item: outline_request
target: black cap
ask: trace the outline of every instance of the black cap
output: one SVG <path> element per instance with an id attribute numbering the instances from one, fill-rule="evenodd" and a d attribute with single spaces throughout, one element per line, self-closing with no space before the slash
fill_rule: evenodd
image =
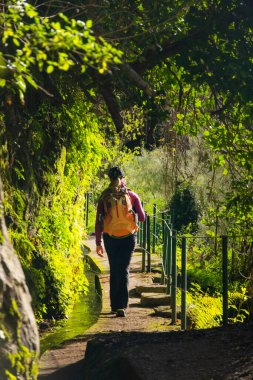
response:
<path id="1" fill-rule="evenodd" d="M 110 179 L 115 180 L 118 178 L 122 178 L 124 177 L 124 173 L 119 167 L 115 166 L 115 167 L 110 168 L 108 172 L 108 175 Z"/>

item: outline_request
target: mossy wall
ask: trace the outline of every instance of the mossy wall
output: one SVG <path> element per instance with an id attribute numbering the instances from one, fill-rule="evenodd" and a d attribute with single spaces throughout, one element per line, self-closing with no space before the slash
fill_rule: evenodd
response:
<path id="1" fill-rule="evenodd" d="M 25 281 L 25 277 L 18 258 L 14 252 L 8 236 L 3 214 L 2 210 L 3 198 L 2 185 L 0 180 L 0 229 L 1 233 L 0 254 L 0 376 L 1 380 L 10 380 L 14 379 L 27 380 L 32 380 L 37 378 L 37 361 L 39 353 L 39 337 L 33 311 L 31 305 L 31 298 Z"/>
<path id="2" fill-rule="evenodd" d="M 9 117 L 1 118 L 1 137 L 2 143 L 1 164 L 5 195 L 5 212 L 9 233 L 15 249 L 19 256 L 33 300 L 33 306 L 37 319 L 52 318 L 61 318 L 68 314 L 80 291 L 84 291 L 87 287 L 87 281 L 83 272 L 83 263 L 81 245 L 85 238 L 84 213 L 85 192 L 89 191 L 91 182 L 106 155 L 106 149 L 103 133 L 100 129 L 104 119 L 94 111 L 92 104 L 85 98 L 81 90 L 76 86 L 69 85 L 66 89 L 59 89 L 66 99 L 59 107 L 45 101 L 39 103 L 37 109 L 26 107 L 13 108 L 11 114 L 16 116 L 18 133 L 10 124 L 14 119 Z"/>

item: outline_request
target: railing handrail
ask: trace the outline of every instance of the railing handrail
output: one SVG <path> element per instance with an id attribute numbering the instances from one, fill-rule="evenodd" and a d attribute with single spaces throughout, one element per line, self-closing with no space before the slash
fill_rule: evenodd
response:
<path id="1" fill-rule="evenodd" d="M 147 270 L 151 272 L 151 246 L 153 254 L 155 253 L 158 240 L 159 240 L 159 246 L 161 250 L 160 254 L 162 273 L 162 277 L 161 281 L 165 282 L 167 276 L 167 293 L 171 294 L 172 320 L 175 324 L 177 311 L 176 306 L 176 299 L 177 277 L 176 242 L 181 239 L 181 269 L 182 273 L 181 290 L 181 328 L 186 330 L 186 308 L 187 278 L 186 264 L 187 258 L 187 241 L 199 239 L 221 240 L 222 246 L 222 287 L 223 323 L 225 326 L 228 322 L 228 243 L 230 239 L 242 239 L 253 238 L 253 233 L 242 234 L 238 235 L 230 232 L 227 234 L 210 236 L 208 235 L 192 235 L 183 233 L 179 233 L 173 228 L 173 224 L 167 220 L 172 218 L 168 213 L 171 209 L 159 210 L 156 204 L 153 204 L 153 214 L 146 213 L 146 220 L 140 228 L 138 234 L 138 241 L 142 249 L 143 254 L 142 263 L 142 271 L 146 270 L 146 254 L 148 258 L 147 265 Z M 89 208 L 90 194 L 86 193 L 85 216 L 86 228 L 89 221 Z M 151 229 L 151 219 L 152 221 L 152 232 Z M 147 202 L 142 202 L 143 206 Z"/>
<path id="2" fill-rule="evenodd" d="M 164 283 L 167 275 L 167 288 L 171 296 L 172 319 L 172 323 L 175 323 L 177 310 L 176 307 L 177 270 L 176 256 L 176 241 L 181 240 L 181 269 L 182 273 L 181 284 L 181 328 L 186 330 L 186 304 L 187 282 L 187 271 L 186 267 L 187 257 L 187 241 L 192 240 L 201 239 L 220 240 L 222 244 L 222 305 L 223 325 L 228 324 L 228 243 L 229 239 L 235 239 L 239 238 L 244 239 L 249 238 L 253 238 L 253 233 L 252 235 L 248 233 L 245 235 L 227 234 L 210 236 L 208 235 L 192 235 L 184 233 L 180 234 L 173 228 L 173 224 L 168 222 L 168 214 L 165 214 L 170 210 L 165 210 L 158 213 L 166 216 L 167 217 L 161 217 L 157 215 L 157 213 L 147 214 L 148 219 L 153 218 L 153 223 L 156 223 L 156 229 L 153 225 L 153 230 L 147 231 L 146 232 L 150 238 L 157 243 L 158 239 L 160 238 L 161 245 L 160 250 L 161 266 L 162 270 L 161 283 Z M 151 248 L 150 250 L 145 246 L 143 249 L 143 255 L 147 254 L 150 261 L 151 261 Z M 145 265 L 141 268 L 145 271 Z M 146 228 L 145 221 L 143 228 Z M 168 252 L 168 247 L 170 247 L 170 252 Z"/>

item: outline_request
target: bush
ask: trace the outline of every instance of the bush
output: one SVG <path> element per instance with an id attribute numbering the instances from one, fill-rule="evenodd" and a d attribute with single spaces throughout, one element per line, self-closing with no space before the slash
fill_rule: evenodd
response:
<path id="1" fill-rule="evenodd" d="M 215 327 L 220 326 L 222 317 L 222 300 L 221 296 L 217 295 L 213 297 L 202 291 L 198 284 L 192 284 L 190 290 L 187 294 L 187 313 L 189 317 L 192 322 L 193 327 L 199 329 Z"/>
<path id="2" fill-rule="evenodd" d="M 169 204 L 169 207 L 171 211 L 174 228 L 178 231 L 184 232 L 195 233 L 198 231 L 198 222 L 200 211 L 194 195 L 193 190 L 189 184 L 185 183 L 180 183 L 182 184 L 177 184 L 175 192 Z"/>
<path id="3" fill-rule="evenodd" d="M 189 288 L 195 283 L 199 285 L 202 291 L 209 293 L 211 295 L 222 291 L 222 282 L 221 273 L 220 273 L 216 270 L 211 271 L 206 268 L 192 268 L 187 270 L 187 276 L 188 288 Z"/>

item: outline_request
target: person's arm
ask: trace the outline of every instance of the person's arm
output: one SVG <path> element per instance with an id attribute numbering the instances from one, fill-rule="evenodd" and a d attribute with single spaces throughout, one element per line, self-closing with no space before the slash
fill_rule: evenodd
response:
<path id="1" fill-rule="evenodd" d="M 138 217 L 138 221 L 143 222 L 145 219 L 145 212 L 142 206 L 139 196 L 135 193 L 131 191 L 129 191 L 129 196 L 130 194 L 133 210 L 133 211 L 137 213 Z"/>
<path id="2" fill-rule="evenodd" d="M 104 213 L 104 209 L 102 200 L 100 200 L 98 204 L 96 216 L 95 228 L 96 244 L 96 252 L 99 256 L 103 257 L 104 255 L 104 251 L 102 245 L 102 220 Z"/>

